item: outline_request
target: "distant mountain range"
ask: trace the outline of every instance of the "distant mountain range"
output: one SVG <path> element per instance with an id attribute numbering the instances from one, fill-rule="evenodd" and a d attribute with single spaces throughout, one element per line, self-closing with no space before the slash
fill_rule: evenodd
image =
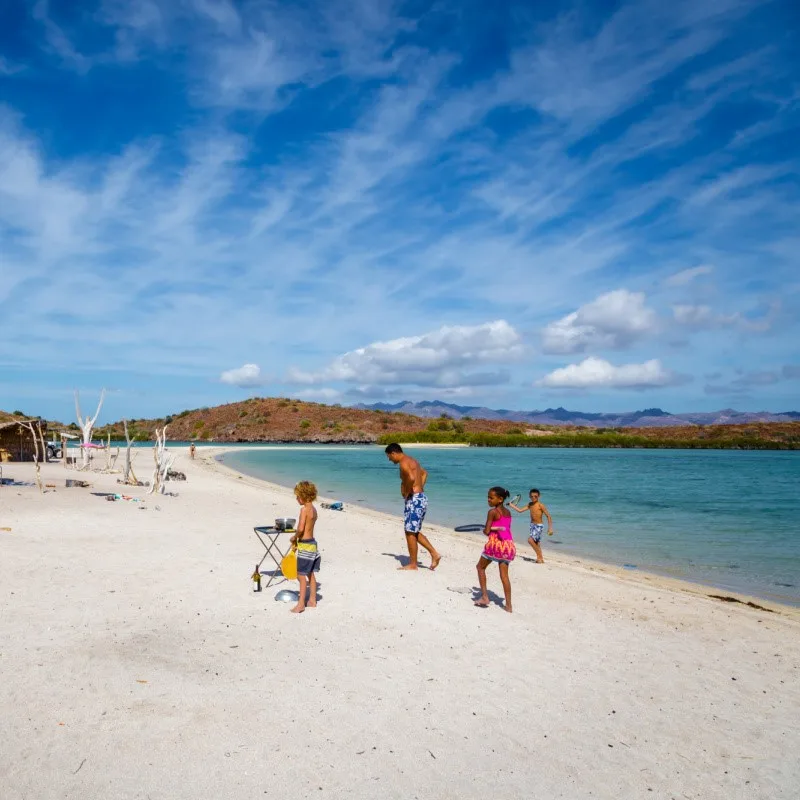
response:
<path id="1" fill-rule="evenodd" d="M 438 418 L 444 414 L 453 419 L 465 418 L 522 422 L 536 425 L 610 427 L 666 427 L 687 425 L 740 424 L 755 422 L 788 422 L 800 420 L 800 411 L 777 412 L 742 412 L 731 409 L 709 412 L 672 414 L 659 408 L 650 408 L 637 411 L 614 413 L 597 413 L 566 410 L 562 407 L 528 411 L 519 411 L 504 409 L 492 409 L 480 406 L 466 406 L 436 401 L 404 401 L 394 404 L 381 403 L 369 404 L 358 404 L 353 408 L 403 413 L 430 418 Z"/>

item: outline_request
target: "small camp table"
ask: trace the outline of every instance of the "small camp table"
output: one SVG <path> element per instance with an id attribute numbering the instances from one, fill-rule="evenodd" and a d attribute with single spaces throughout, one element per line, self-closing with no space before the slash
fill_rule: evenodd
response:
<path id="1" fill-rule="evenodd" d="M 280 530 L 272 526 L 256 526 L 254 529 L 255 534 L 264 547 L 266 552 L 258 564 L 257 569 L 260 573 L 261 566 L 268 556 L 272 559 L 277 568 L 271 574 L 265 588 L 268 588 L 277 578 L 278 573 L 282 576 L 281 565 L 281 560 L 287 554 L 281 550 L 278 540 L 281 535 L 286 533 L 293 534 L 295 531 L 288 531 Z"/>

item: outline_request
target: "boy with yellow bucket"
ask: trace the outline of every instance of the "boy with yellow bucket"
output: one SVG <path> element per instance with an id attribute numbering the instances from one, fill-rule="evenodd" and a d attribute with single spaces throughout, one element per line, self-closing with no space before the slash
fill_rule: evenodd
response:
<path id="1" fill-rule="evenodd" d="M 282 569 L 284 576 L 290 579 L 295 577 L 292 573 L 294 564 L 290 563 L 296 559 L 296 576 L 300 584 L 299 600 L 296 606 L 291 609 L 291 613 L 302 613 L 307 607 L 314 608 L 317 604 L 317 584 L 316 573 L 319 571 L 321 560 L 314 532 L 318 514 L 313 502 L 317 497 L 316 485 L 307 481 L 301 481 L 294 487 L 294 492 L 301 509 L 295 533 L 291 540 L 294 550 L 282 561 Z M 306 604 L 306 599 L 309 588 L 308 599 Z"/>

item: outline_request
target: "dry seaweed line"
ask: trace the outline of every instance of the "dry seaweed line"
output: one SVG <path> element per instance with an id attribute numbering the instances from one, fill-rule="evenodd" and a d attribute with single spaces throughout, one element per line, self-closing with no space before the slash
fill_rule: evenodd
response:
<path id="1" fill-rule="evenodd" d="M 717 595 L 712 594 L 707 596 L 711 598 L 720 600 L 724 602 L 743 604 L 758 610 L 770 613 L 775 613 L 774 610 L 759 605 L 751 601 L 743 601 L 733 596 Z"/>

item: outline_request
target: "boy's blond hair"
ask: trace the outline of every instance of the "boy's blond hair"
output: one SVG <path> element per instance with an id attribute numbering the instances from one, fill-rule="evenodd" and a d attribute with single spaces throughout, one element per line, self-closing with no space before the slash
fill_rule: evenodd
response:
<path id="1" fill-rule="evenodd" d="M 294 492 L 297 498 L 301 500 L 305 503 L 312 502 L 317 499 L 317 489 L 315 485 L 308 481 L 300 481 L 294 488 Z"/>

